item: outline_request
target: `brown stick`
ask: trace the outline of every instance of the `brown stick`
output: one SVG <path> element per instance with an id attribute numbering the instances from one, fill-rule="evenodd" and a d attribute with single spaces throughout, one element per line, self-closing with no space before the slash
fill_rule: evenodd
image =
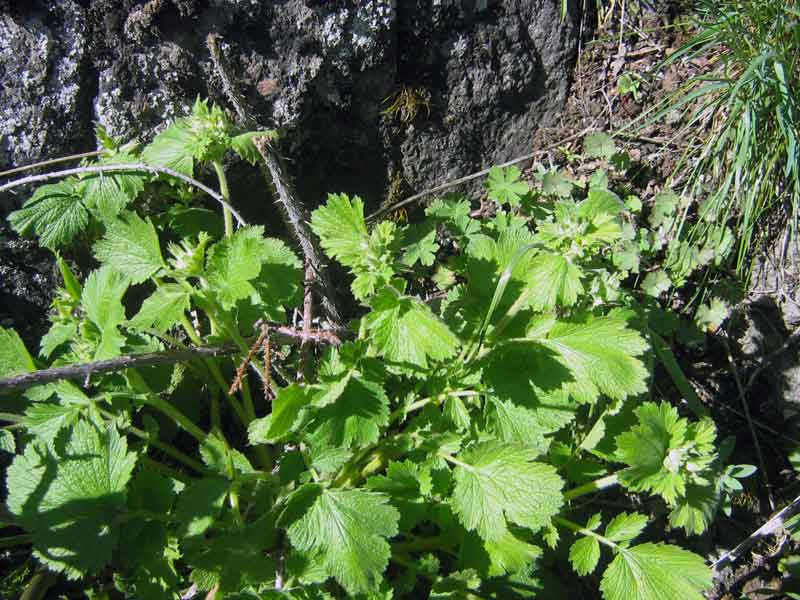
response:
<path id="1" fill-rule="evenodd" d="M 171 364 L 190 361 L 197 358 L 223 356 L 233 354 L 239 351 L 235 344 L 220 346 L 206 346 L 166 351 L 123 356 L 111 359 L 34 371 L 20 374 L 0 380 L 0 394 L 63 379 L 79 379 L 84 380 L 91 375 L 138 367 Z M 287 326 L 277 326 L 270 329 L 278 344 L 287 345 L 297 345 L 306 340 L 320 344 L 340 345 L 341 340 L 334 332 L 323 330 L 316 330 L 306 333 Z"/>
<path id="2" fill-rule="evenodd" d="M 266 165 L 277 194 L 277 200 L 283 209 L 282 214 L 290 231 L 298 241 L 304 255 L 306 264 L 311 266 L 318 282 L 322 285 L 319 294 L 322 308 L 330 321 L 338 325 L 342 323 L 342 317 L 334 301 L 334 287 L 328 277 L 319 251 L 316 245 L 316 240 L 308 225 L 309 218 L 299 201 L 287 175 L 287 171 L 278 153 L 272 145 L 270 139 L 265 137 L 255 138 L 254 142 Z"/>
<path id="3" fill-rule="evenodd" d="M 421 192 L 395 204 L 384 207 L 366 217 L 367 222 L 374 220 L 383 215 L 412 204 L 425 197 L 451 188 L 488 174 L 492 167 L 490 167 L 455 180 L 434 187 Z M 592 130 L 594 128 L 589 127 L 565 138 L 545 149 L 532 152 L 495 166 L 502 167 L 506 167 L 547 154 L 547 153 L 557 149 L 565 143 L 581 137 Z"/>
<path id="4" fill-rule="evenodd" d="M 784 524 L 796 514 L 800 513 L 800 496 L 799 496 L 773 516 L 762 526 L 739 544 L 733 549 L 725 554 L 712 564 L 712 570 L 716 580 L 719 576 L 721 568 L 728 564 L 732 564 L 737 560 L 748 550 L 761 539 L 774 534 L 778 532 L 782 529 Z"/>
<path id="5" fill-rule="evenodd" d="M 313 318 L 313 295 L 312 290 L 315 279 L 315 273 L 312 265 L 307 260 L 306 265 L 304 285 L 303 324 L 303 329 L 304 333 L 310 331 Z M 301 366 L 298 377 L 308 382 L 310 377 L 311 353 L 311 347 L 305 340 L 301 345 Z"/>
<path id="6" fill-rule="evenodd" d="M 253 140 L 264 161 L 258 165 L 265 179 L 272 182 L 275 188 L 278 203 L 283 209 L 281 213 L 288 228 L 298 241 L 305 258 L 306 266 L 310 264 L 322 288 L 320 294 L 322 307 L 329 321 L 336 325 L 341 325 L 342 321 L 341 315 L 334 301 L 334 288 L 327 277 L 320 253 L 315 243 L 316 239 L 308 227 L 308 217 L 291 183 L 286 167 L 276 149 L 271 143 L 271 139 L 265 136 Z M 244 100 L 229 72 L 221 47 L 221 37 L 216 34 L 208 34 L 206 41 L 212 61 L 222 83 L 222 90 L 235 111 L 239 125 L 255 130 L 263 129 L 246 106 Z"/>
<path id="7" fill-rule="evenodd" d="M 42 161 L 35 163 L 14 168 L 1 172 L 0 173 L 0 177 L 6 177 L 21 172 L 69 161 L 98 156 L 104 152 L 103 150 L 96 150 L 67 156 L 59 157 Z"/>

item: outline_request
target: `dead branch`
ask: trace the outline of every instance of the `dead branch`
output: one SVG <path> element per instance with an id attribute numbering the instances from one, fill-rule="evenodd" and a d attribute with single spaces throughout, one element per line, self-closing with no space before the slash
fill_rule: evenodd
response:
<path id="1" fill-rule="evenodd" d="M 311 266 L 322 288 L 319 292 L 323 309 L 329 321 L 336 325 L 341 325 L 342 321 L 341 315 L 334 302 L 334 288 L 326 274 L 316 240 L 308 226 L 308 216 L 292 185 L 286 168 L 279 154 L 267 136 L 254 139 L 254 143 L 264 161 L 259 166 L 266 181 L 271 181 L 276 190 L 277 202 L 283 209 L 281 213 L 287 226 L 299 243 L 305 259 L 305 264 Z M 222 51 L 219 34 L 209 34 L 206 41 L 213 64 L 222 84 L 222 91 L 236 112 L 237 120 L 240 125 L 253 130 L 262 129 L 248 108 L 234 80 L 231 76 Z"/>
<path id="2" fill-rule="evenodd" d="M 69 161 L 98 156 L 102 154 L 103 150 L 95 150 L 46 160 L 27 165 L 21 166 L 0 172 L 0 177 L 6 177 L 14 174 L 60 163 Z"/>
<path id="3" fill-rule="evenodd" d="M 271 143 L 270 139 L 265 137 L 255 138 L 254 142 L 266 165 L 277 194 L 277 201 L 283 209 L 281 212 L 289 229 L 297 240 L 304 255 L 306 264 L 312 269 L 322 289 L 319 292 L 322 307 L 328 319 L 335 324 L 342 324 L 342 317 L 334 301 L 334 288 L 327 275 L 315 238 L 308 225 L 309 218 L 299 201 L 288 176 L 286 168 L 279 154 Z"/>
<path id="4" fill-rule="evenodd" d="M 491 169 L 490 167 L 460 178 L 434 187 L 421 192 L 394 204 L 383 207 L 371 214 L 365 219 L 369 222 L 372 221 L 383 215 L 412 204 L 427 196 L 449 189 L 483 176 L 487 175 Z M 575 133 L 544 149 L 532 152 L 513 159 L 495 166 L 503 168 L 517 164 L 546 154 L 557 149 L 564 144 L 568 142 L 581 137 L 593 130 L 592 126 Z"/>
<path id="5" fill-rule="evenodd" d="M 131 368 L 187 362 L 194 359 L 230 355 L 240 351 L 234 344 L 219 346 L 206 346 L 124 356 L 110 359 L 47 369 L 20 374 L 0 380 L 0 394 L 22 389 L 63 379 L 80 379 L 86 382 L 93 375 Z M 286 345 L 298 345 L 306 341 L 321 344 L 339 345 L 341 341 L 338 335 L 330 331 L 317 329 L 307 333 L 288 326 L 276 326 L 269 329 L 277 344 Z"/>
<path id="6" fill-rule="evenodd" d="M 788 505 L 782 509 L 772 517 L 768 521 L 739 544 L 733 549 L 725 554 L 712 564 L 712 568 L 715 576 L 719 574 L 720 569 L 727 564 L 732 563 L 739 559 L 742 555 L 761 539 L 779 532 L 787 521 L 800 512 L 800 495 Z"/>

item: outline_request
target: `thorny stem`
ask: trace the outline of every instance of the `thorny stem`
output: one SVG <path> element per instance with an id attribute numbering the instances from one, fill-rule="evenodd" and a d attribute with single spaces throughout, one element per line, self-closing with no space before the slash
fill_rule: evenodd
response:
<path id="1" fill-rule="evenodd" d="M 609 475 L 589 482 L 580 486 L 567 491 L 564 494 L 564 500 L 570 500 L 588 494 L 600 491 L 614 486 L 619 484 L 618 473 L 614 473 Z"/>
<path id="2" fill-rule="evenodd" d="M 90 151 L 46 160 L 0 172 L 0 177 L 6 177 L 17 173 L 64 162 L 99 156 L 105 152 L 105 150 L 97 150 L 95 151 Z"/>
<path id="3" fill-rule="evenodd" d="M 213 166 L 217 176 L 222 197 L 226 200 L 227 204 L 223 206 L 223 212 L 226 238 L 233 235 L 233 220 L 230 205 L 230 193 L 227 178 L 225 174 L 224 167 L 220 161 L 212 161 Z"/>

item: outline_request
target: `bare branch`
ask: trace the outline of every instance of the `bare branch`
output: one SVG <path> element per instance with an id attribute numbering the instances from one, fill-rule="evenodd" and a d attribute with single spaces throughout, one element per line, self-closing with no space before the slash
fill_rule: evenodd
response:
<path id="1" fill-rule="evenodd" d="M 0 380 L 0 394 L 63 379 L 80 379 L 85 381 L 95 374 L 118 371 L 129 368 L 179 363 L 201 358 L 223 356 L 237 353 L 239 349 L 232 344 L 220 346 L 207 346 L 123 356 L 111 359 L 59 367 L 24 373 Z M 339 345 L 342 341 L 335 333 L 325 330 L 313 330 L 307 333 L 287 326 L 277 326 L 269 330 L 277 343 L 283 345 L 297 345 L 307 341 L 319 344 Z"/>
<path id="2" fill-rule="evenodd" d="M 726 553 L 716 561 L 712 565 L 713 572 L 718 575 L 722 567 L 737 560 L 750 548 L 756 543 L 763 538 L 778 533 L 787 521 L 800 512 L 800 495 L 789 504 L 773 516 L 762 526 L 730 551 Z"/>
<path id="3" fill-rule="evenodd" d="M 414 203 L 425 197 L 457 186 L 488 174 L 491 168 L 490 167 L 455 180 L 433 187 L 392 205 L 386 206 L 369 215 L 366 219 L 368 222 L 376 219 L 381 216 Z M 569 136 L 552 145 L 547 148 L 529 153 L 495 166 L 502 167 L 508 167 L 546 154 L 556 149 L 567 142 L 581 137 L 593 129 L 590 127 Z"/>
<path id="4" fill-rule="evenodd" d="M 10 169 L 6 171 L 0 172 L 0 177 L 6 177 L 21 172 L 69 161 L 98 156 L 103 153 L 103 150 L 95 150 L 97 151 L 92 151 L 50 159 Z"/>
<path id="5" fill-rule="evenodd" d="M 201 190 L 210 196 L 223 206 L 229 209 L 241 227 L 247 224 L 240 214 L 227 202 L 223 196 L 201 182 L 175 170 L 165 167 L 150 165 L 143 163 L 123 163 L 115 164 L 80 167 L 25 177 L 7 183 L 0 186 L 0 193 L 24 185 L 55 179 L 63 178 L 72 175 L 113 172 L 136 171 L 167 175 L 178 179 Z"/>
<path id="6" fill-rule="evenodd" d="M 321 305 L 328 319 L 336 324 L 341 324 L 342 320 L 341 315 L 334 301 L 334 288 L 328 277 L 319 251 L 316 244 L 316 239 L 308 226 L 308 216 L 299 201 L 291 184 L 284 164 L 268 137 L 257 137 L 254 142 L 267 167 L 277 194 L 277 201 L 283 209 L 282 213 L 288 227 L 300 244 L 306 263 L 314 272 L 322 289 L 320 293 Z"/>
<path id="7" fill-rule="evenodd" d="M 334 301 L 334 288 L 326 274 L 319 250 L 316 245 L 316 240 L 308 226 L 308 217 L 289 178 L 284 162 L 269 138 L 265 136 L 252 140 L 264 160 L 259 167 L 265 179 L 273 183 L 277 196 L 277 202 L 282 209 L 281 213 L 287 226 L 299 243 L 305 258 L 304 265 L 310 266 L 322 288 L 319 292 L 323 309 L 328 319 L 336 325 L 341 325 L 342 321 L 341 315 Z M 205 40 L 216 71 L 222 83 L 222 91 L 236 112 L 238 124 L 249 129 L 258 130 L 262 129 L 248 108 L 231 75 L 222 52 L 220 35 L 210 33 Z M 309 285 L 309 279 L 306 275 L 306 292 Z M 309 298 L 307 292 L 304 297 L 307 302 Z"/>

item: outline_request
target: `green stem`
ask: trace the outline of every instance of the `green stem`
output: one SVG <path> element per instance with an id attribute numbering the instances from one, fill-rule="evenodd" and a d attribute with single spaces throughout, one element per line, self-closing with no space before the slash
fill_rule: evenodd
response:
<path id="1" fill-rule="evenodd" d="M 216 388 L 210 388 L 211 398 L 211 403 L 210 416 L 213 429 L 221 433 L 222 431 L 222 426 L 220 409 L 219 394 Z"/>
<path id="2" fill-rule="evenodd" d="M 618 549 L 618 545 L 609 539 L 572 521 L 561 517 L 557 516 L 553 518 L 554 523 L 555 523 L 580 534 L 596 538 L 599 542 L 613 549 Z"/>
<path id="3" fill-rule="evenodd" d="M 564 500 L 571 500 L 578 497 L 612 487 L 619 484 L 618 477 L 618 473 L 614 473 L 609 475 L 587 483 L 572 489 L 564 493 Z"/>
<path id="4" fill-rule="evenodd" d="M 235 397 L 228 394 L 228 386 L 220 369 L 218 364 L 212 359 L 204 357 L 203 361 L 208 369 L 220 390 L 228 399 L 242 425 L 246 428 L 249 422 L 241 405 Z M 181 317 L 181 324 L 192 342 L 197 346 L 203 346 L 202 341 L 187 316 L 184 313 Z"/>
<path id="5" fill-rule="evenodd" d="M 0 421 L 5 421 L 13 423 L 20 423 L 24 422 L 25 417 L 24 416 L 11 413 L 0 412 Z"/>
<path id="6" fill-rule="evenodd" d="M 470 390 L 455 391 L 447 392 L 433 396 L 426 397 L 416 401 L 407 406 L 400 406 L 391 413 L 389 419 L 390 424 L 395 422 L 410 413 L 424 407 L 434 401 L 442 401 L 447 397 L 471 397 L 480 396 L 481 392 Z"/>
<path id="7" fill-rule="evenodd" d="M 160 411 L 177 423 L 182 428 L 196 439 L 201 445 L 205 443 L 207 434 L 201 429 L 190 419 L 178 409 L 151 391 L 147 384 L 138 372 L 134 369 L 128 369 L 128 376 L 133 382 L 137 388 L 148 392 L 143 397 L 142 402 Z"/>
<path id="8" fill-rule="evenodd" d="M 162 441 L 155 438 L 146 432 L 132 425 L 128 425 L 124 428 L 134 435 L 147 442 L 154 447 L 160 450 L 169 456 L 198 472 L 202 473 L 206 471 L 205 467 L 200 463 L 172 446 Z M 101 408 L 100 413 L 106 418 L 112 420 L 117 418 L 113 413 Z"/>
<path id="9" fill-rule="evenodd" d="M 220 161 L 213 161 L 212 163 L 216 173 L 220 188 L 220 192 L 226 202 L 230 203 L 230 195 L 229 188 L 223 165 Z M 225 236 L 229 237 L 233 235 L 233 220 L 231 211 L 227 206 L 223 206 L 223 211 L 225 230 Z"/>
<path id="10" fill-rule="evenodd" d="M 148 397 L 145 403 L 160 411 L 174 421 L 183 429 L 198 441 L 201 445 L 206 442 L 207 434 L 185 415 L 180 411 L 169 403 L 158 396 L 155 395 Z"/>
<path id="11" fill-rule="evenodd" d="M 441 451 L 436 454 L 445 460 L 450 463 L 463 468 L 469 471 L 474 471 L 475 469 L 473 466 L 463 462 L 455 458 L 451 455 Z"/>
<path id="12" fill-rule="evenodd" d="M 174 479 L 188 485 L 190 478 L 179 471 L 152 459 L 145 455 L 140 458 L 142 465 L 146 466 L 149 469 L 160 472 L 168 478 Z"/>
<path id="13" fill-rule="evenodd" d="M 241 514 L 240 507 L 238 492 L 235 488 L 235 486 L 232 486 L 229 492 L 229 502 L 234 518 L 235 523 L 241 529 L 244 525 L 244 521 Z"/>

